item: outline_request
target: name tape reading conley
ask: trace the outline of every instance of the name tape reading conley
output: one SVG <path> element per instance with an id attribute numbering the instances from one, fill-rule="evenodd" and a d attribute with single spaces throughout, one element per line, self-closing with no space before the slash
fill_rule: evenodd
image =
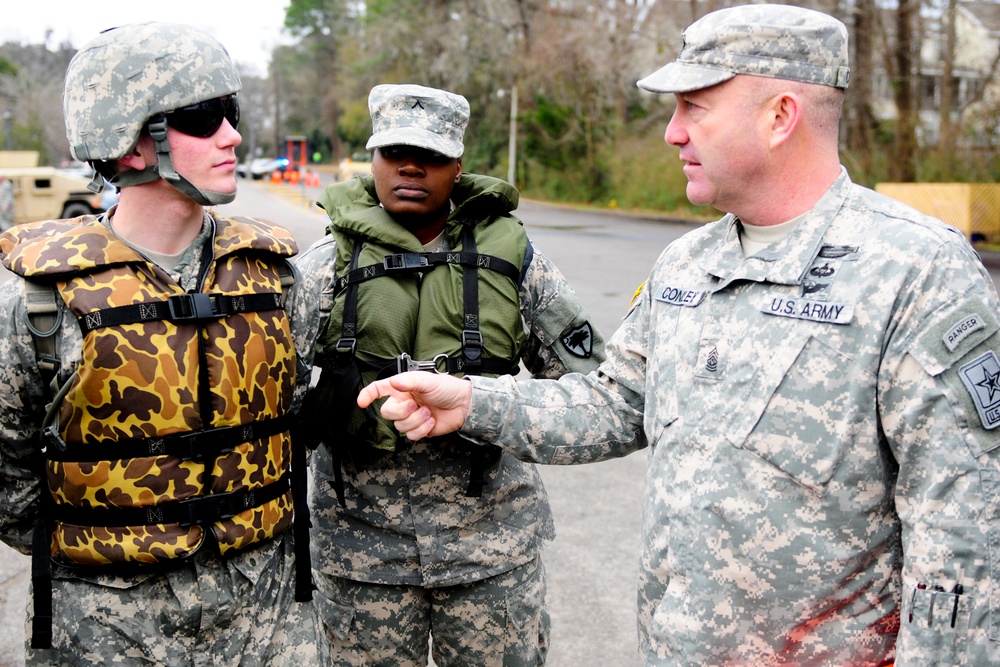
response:
<path id="1" fill-rule="evenodd" d="M 685 288 L 671 286 L 667 286 L 654 293 L 655 300 L 677 306 L 696 307 L 705 299 L 706 291 L 702 290 L 693 290 Z"/>
<path id="2" fill-rule="evenodd" d="M 853 320 L 854 304 L 829 302 L 798 298 L 788 298 L 780 296 L 766 298 L 759 309 L 766 314 L 823 323 L 847 325 Z"/>

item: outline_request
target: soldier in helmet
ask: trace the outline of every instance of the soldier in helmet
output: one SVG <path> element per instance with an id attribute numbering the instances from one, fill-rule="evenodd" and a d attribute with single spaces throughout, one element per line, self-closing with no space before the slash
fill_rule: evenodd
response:
<path id="1" fill-rule="evenodd" d="M 304 466 L 289 434 L 298 366 L 285 300 L 292 276 L 287 260 L 297 249 L 287 230 L 254 218 L 224 218 L 205 208 L 234 199 L 240 80 L 226 51 L 214 38 L 184 25 L 152 22 L 124 26 L 104 32 L 74 55 L 65 78 L 64 108 L 71 153 L 121 190 L 119 203 L 103 215 L 25 224 L 0 236 L 0 259 L 18 277 L 0 287 L 0 407 L 0 539 L 33 557 L 28 664 L 218 664 L 258 665 L 318 664 L 318 646 L 307 557 L 296 559 L 295 546 L 307 556 L 304 528 Z"/>
<path id="2" fill-rule="evenodd" d="M 578 299 L 557 268 L 533 247 L 514 212 L 519 192 L 503 180 L 463 172 L 464 134 L 471 110 L 464 96 L 415 84 L 377 86 L 370 91 L 372 174 L 330 185 L 318 199 L 331 218 L 327 236 L 297 260 L 303 293 L 314 294 L 320 307 L 306 314 L 318 332 L 316 366 L 322 369 L 316 388 L 307 396 L 303 416 L 316 424 L 316 437 L 324 442 L 314 457 L 314 559 L 317 575 L 317 606 L 333 648 L 346 664 L 389 667 L 427 665 L 429 636 L 436 664 L 469 667 L 541 665 L 546 658 L 549 630 L 541 549 L 554 533 L 548 500 L 537 470 L 496 448 L 473 447 L 455 436 L 433 443 L 409 443 L 384 420 L 357 409 L 356 398 L 364 382 L 415 366 L 460 376 L 516 374 L 520 360 L 537 377 L 556 377 L 568 371 L 589 372 L 603 359 L 603 342 Z"/>

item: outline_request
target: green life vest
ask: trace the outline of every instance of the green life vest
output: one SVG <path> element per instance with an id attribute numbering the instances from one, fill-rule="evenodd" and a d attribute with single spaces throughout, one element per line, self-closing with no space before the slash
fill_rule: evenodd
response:
<path id="1" fill-rule="evenodd" d="M 499 179 L 463 174 L 452 195 L 456 206 L 444 226 L 450 252 L 427 253 L 417 238 L 379 206 L 371 176 L 329 186 L 318 200 L 333 220 L 328 229 L 336 239 L 334 306 L 330 318 L 317 343 L 316 364 L 323 369 L 319 385 L 311 397 L 310 413 L 324 416 L 323 440 L 330 446 L 363 445 L 394 452 L 400 441 L 399 433 L 374 410 L 360 411 L 354 403 L 362 385 L 406 369 L 404 354 L 414 360 L 435 362 L 435 370 L 460 375 L 473 374 L 493 376 L 517 372 L 517 363 L 526 338 L 520 312 L 519 285 L 530 257 L 530 244 L 520 221 L 509 214 L 517 202 L 517 190 Z"/>

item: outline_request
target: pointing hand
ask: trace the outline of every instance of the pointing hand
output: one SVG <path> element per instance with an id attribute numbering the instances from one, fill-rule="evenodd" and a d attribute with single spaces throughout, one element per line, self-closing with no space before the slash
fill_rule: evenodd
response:
<path id="1" fill-rule="evenodd" d="M 365 408 L 379 398 L 387 399 L 379 410 L 384 418 L 392 421 L 397 430 L 411 440 L 418 440 L 430 436 L 439 436 L 456 431 L 462 426 L 468 414 L 472 391 L 472 382 L 447 375 L 417 371 L 400 374 L 374 382 L 363 388 L 357 400 L 359 407 Z"/>

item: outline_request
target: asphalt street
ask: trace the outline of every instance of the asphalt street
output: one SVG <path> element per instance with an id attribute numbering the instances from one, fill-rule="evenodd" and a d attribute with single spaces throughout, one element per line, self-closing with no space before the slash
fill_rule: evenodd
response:
<path id="1" fill-rule="evenodd" d="M 646 457 L 641 453 L 618 460 L 593 465 L 570 467 L 542 466 L 541 471 L 553 506 L 558 536 L 543 554 L 549 578 L 548 600 L 553 626 L 548 667 L 626 667 L 638 664 L 635 655 L 635 588 L 638 569 L 638 539 Z M 604 212 L 584 211 L 523 201 L 518 211 L 537 249 L 555 261 L 593 315 L 595 325 L 608 337 L 616 329 L 636 288 L 643 280 L 661 250 L 691 226 L 674 221 Z M 237 201 L 222 208 L 222 213 L 252 215 L 280 222 L 292 231 L 303 249 L 321 236 L 327 217 L 312 204 L 318 189 L 241 180 Z M 0 544 L 0 667 L 23 666 L 24 612 L 29 576 L 29 559 Z M 984 259 L 996 282 L 1000 276 L 1000 257 L 987 254 Z M 0 283 L 10 275 L 0 268 Z"/>

